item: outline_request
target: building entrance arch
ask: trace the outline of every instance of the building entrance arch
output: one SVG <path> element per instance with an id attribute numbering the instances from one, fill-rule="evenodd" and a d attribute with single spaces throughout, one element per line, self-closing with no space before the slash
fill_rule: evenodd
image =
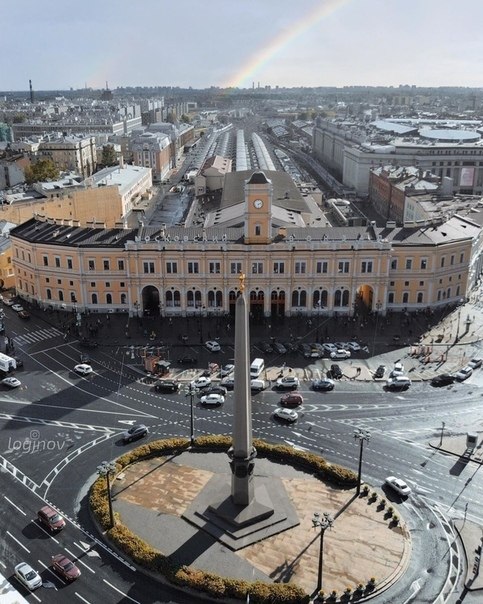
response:
<path id="1" fill-rule="evenodd" d="M 154 316 L 160 314 L 160 297 L 159 292 L 157 288 L 153 286 L 145 286 L 142 291 L 142 309 L 143 315 Z"/>
<path id="2" fill-rule="evenodd" d="M 354 302 L 354 310 L 360 314 L 364 314 L 376 310 L 374 298 L 374 292 L 373 287 L 368 284 L 362 284 L 357 290 L 356 294 L 356 298 Z"/>

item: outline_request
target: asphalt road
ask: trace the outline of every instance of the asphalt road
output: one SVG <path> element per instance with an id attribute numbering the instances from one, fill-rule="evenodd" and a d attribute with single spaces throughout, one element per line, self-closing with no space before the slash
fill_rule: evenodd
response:
<path id="1" fill-rule="evenodd" d="M 0 525 L 5 536 L 0 559 L 4 574 L 11 577 L 15 564 L 25 559 L 40 571 L 47 584 L 28 598 L 48 602 L 65 602 L 67 597 L 86 602 L 190 602 L 194 601 L 136 573 L 129 564 L 112 555 L 99 541 L 93 541 L 94 528 L 86 511 L 86 492 L 100 462 L 112 459 L 137 444 L 123 445 L 118 437 L 131 423 L 144 423 L 150 428 L 149 440 L 175 435 L 190 436 L 190 398 L 183 392 L 173 395 L 157 394 L 136 369 L 129 349 L 100 347 L 90 353 L 95 374 L 83 379 L 72 371 L 80 356 L 77 342 L 64 342 L 60 332 L 46 332 L 44 323 L 33 317 L 29 323 L 21 321 L 7 308 L 7 331 L 17 342 L 17 352 L 23 359 L 26 367 L 16 373 L 23 385 L 14 391 L 1 388 L 0 441 L 3 487 L 0 502 Z M 459 463 L 456 458 L 442 455 L 427 447 L 428 440 L 438 437 L 442 421 L 461 433 L 471 430 L 480 419 L 483 374 L 480 369 L 467 382 L 436 390 L 427 383 L 416 383 L 405 393 L 386 393 L 379 383 L 341 381 L 331 393 L 314 393 L 308 381 L 300 383 L 304 401 L 297 423 L 288 426 L 274 420 L 273 415 L 281 394 L 270 389 L 253 398 L 253 430 L 256 437 L 321 452 L 327 459 L 358 471 L 359 442 L 354 439 L 354 429 L 365 428 L 371 435 L 363 450 L 363 479 L 379 488 L 390 473 L 404 478 L 414 490 L 406 502 L 386 491 L 387 498 L 403 508 L 402 513 L 414 530 L 414 560 L 402 581 L 384 595 L 384 602 L 403 603 L 402 594 L 414 593 L 414 602 L 432 602 L 448 577 L 454 559 L 460 560 L 459 550 L 454 555 L 450 547 L 454 537 L 445 528 L 446 518 L 463 518 L 483 524 L 483 515 L 480 504 L 483 494 L 483 480 L 480 466 Z M 195 397 L 195 434 L 231 433 L 233 394 L 229 394 L 223 407 L 205 409 Z M 54 539 L 36 525 L 35 516 L 43 499 L 53 502 L 69 518 L 68 528 Z M 83 577 L 71 585 L 64 585 L 49 570 L 49 558 L 60 550 L 78 558 Z M 43 333 L 39 341 L 21 344 L 21 333 Z M 228 361 L 234 354 L 229 347 L 221 352 L 220 361 Z M 187 382 L 200 371 L 185 369 L 182 376 Z M 317 363 L 310 368 L 317 374 Z"/>

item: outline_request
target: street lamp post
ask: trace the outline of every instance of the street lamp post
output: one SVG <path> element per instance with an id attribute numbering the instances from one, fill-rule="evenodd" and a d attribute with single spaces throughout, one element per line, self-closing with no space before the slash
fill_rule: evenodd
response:
<path id="1" fill-rule="evenodd" d="M 441 447 L 443 443 L 443 438 L 445 426 L 445 422 L 443 420 L 442 422 L 441 433 L 440 438 L 439 447 Z"/>
<path id="2" fill-rule="evenodd" d="M 110 474 L 115 472 L 116 468 L 115 462 L 111 462 L 103 461 L 97 468 L 97 472 L 99 476 L 104 476 L 106 479 L 108 502 L 109 506 L 110 524 L 110 528 L 114 527 L 115 521 L 112 504 L 111 490 L 110 485 Z"/>
<path id="3" fill-rule="evenodd" d="M 327 512 L 323 512 L 322 518 L 319 512 L 315 512 L 312 519 L 313 528 L 320 528 L 320 542 L 319 555 L 318 576 L 317 583 L 316 594 L 318 594 L 322 588 L 323 555 L 323 551 L 324 535 L 326 530 L 332 528 L 334 520 Z"/>
<path id="4" fill-rule="evenodd" d="M 194 387 L 193 383 L 190 383 L 188 387 L 185 392 L 186 392 L 186 396 L 190 396 L 190 446 L 194 446 L 194 413 L 193 400 L 194 394 L 199 391 Z"/>
<path id="5" fill-rule="evenodd" d="M 460 329 L 460 325 L 461 309 L 464 302 L 464 300 L 462 297 L 459 301 L 458 313 L 457 322 L 457 327 L 455 340 L 455 344 L 458 342 L 459 338 Z"/>
<path id="6" fill-rule="evenodd" d="M 354 433 L 354 439 L 359 440 L 360 446 L 359 460 L 358 473 L 358 477 L 356 494 L 359 495 L 361 488 L 362 463 L 363 447 L 364 441 L 369 441 L 370 437 L 370 433 L 363 429 L 356 429 Z"/>

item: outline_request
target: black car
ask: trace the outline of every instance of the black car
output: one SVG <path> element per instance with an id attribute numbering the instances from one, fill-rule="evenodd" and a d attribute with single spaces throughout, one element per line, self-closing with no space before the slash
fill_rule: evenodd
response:
<path id="1" fill-rule="evenodd" d="M 379 365 L 376 370 L 374 374 L 374 377 L 379 379 L 384 377 L 386 369 L 386 366 L 384 365 Z"/>
<path id="2" fill-rule="evenodd" d="M 312 389 L 315 391 L 330 391 L 334 389 L 334 384 L 333 380 L 326 378 L 328 379 L 315 379 L 312 383 Z"/>
<path id="3" fill-rule="evenodd" d="M 154 387 L 155 392 L 173 393 L 179 391 L 179 383 L 171 380 L 163 380 L 157 382 Z"/>
<path id="4" fill-rule="evenodd" d="M 121 437 L 124 443 L 128 443 L 143 437 L 148 434 L 148 428 L 142 424 L 132 426 L 128 431 L 127 431 L 122 434 Z"/>
<path id="5" fill-rule="evenodd" d="M 306 343 L 301 343 L 299 346 L 299 350 L 302 355 L 306 358 L 310 358 L 312 353 L 312 350 L 310 345 Z"/>
<path id="6" fill-rule="evenodd" d="M 285 354 L 287 353 L 287 349 L 286 348 L 281 342 L 275 341 L 274 341 L 272 345 L 275 352 L 276 352 L 279 354 Z"/>
<path id="7" fill-rule="evenodd" d="M 85 364 L 89 364 L 91 359 L 89 354 L 83 352 L 79 354 L 80 362 L 80 363 Z"/>
<path id="8" fill-rule="evenodd" d="M 343 375 L 342 371 L 339 365 L 337 364 L 332 364 L 329 373 L 328 377 L 334 379 L 341 379 Z"/>
<path id="9" fill-rule="evenodd" d="M 197 360 L 197 358 L 196 357 L 188 356 L 184 356 L 177 360 L 179 364 L 192 365 L 196 364 Z"/>
<path id="10" fill-rule="evenodd" d="M 214 385 L 204 389 L 202 393 L 203 396 L 211 394 L 219 394 L 223 396 L 227 395 L 227 388 L 223 386 L 219 385 Z"/>
<path id="11" fill-rule="evenodd" d="M 260 341 L 259 346 L 263 352 L 269 353 L 273 352 L 273 349 L 270 343 L 268 342 L 261 342 Z"/>
<path id="12" fill-rule="evenodd" d="M 16 362 L 16 368 L 18 369 L 23 367 L 24 365 L 23 360 L 17 357 L 14 357 Z"/>
<path id="13" fill-rule="evenodd" d="M 456 378 L 452 375 L 448 374 L 441 374 L 439 375 L 434 377 L 431 381 L 431 385 L 434 387 L 441 387 L 453 384 Z"/>
<path id="14" fill-rule="evenodd" d="M 99 344 L 98 343 L 97 341 L 86 338 L 82 338 L 79 342 L 79 345 L 84 348 L 88 348 L 90 349 L 97 348 Z"/>

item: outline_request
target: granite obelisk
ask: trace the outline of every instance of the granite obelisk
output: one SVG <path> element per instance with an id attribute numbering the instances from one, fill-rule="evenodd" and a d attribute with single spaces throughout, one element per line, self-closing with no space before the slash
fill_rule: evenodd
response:
<path id="1" fill-rule="evenodd" d="M 232 447 L 229 452 L 232 475 L 231 495 L 234 504 L 247 506 L 253 501 L 253 475 L 256 453 L 252 440 L 251 399 L 250 375 L 249 317 L 244 287 L 245 274 L 240 274 L 240 293 L 236 301 L 235 318 L 235 343 L 234 402 L 233 439 Z"/>

